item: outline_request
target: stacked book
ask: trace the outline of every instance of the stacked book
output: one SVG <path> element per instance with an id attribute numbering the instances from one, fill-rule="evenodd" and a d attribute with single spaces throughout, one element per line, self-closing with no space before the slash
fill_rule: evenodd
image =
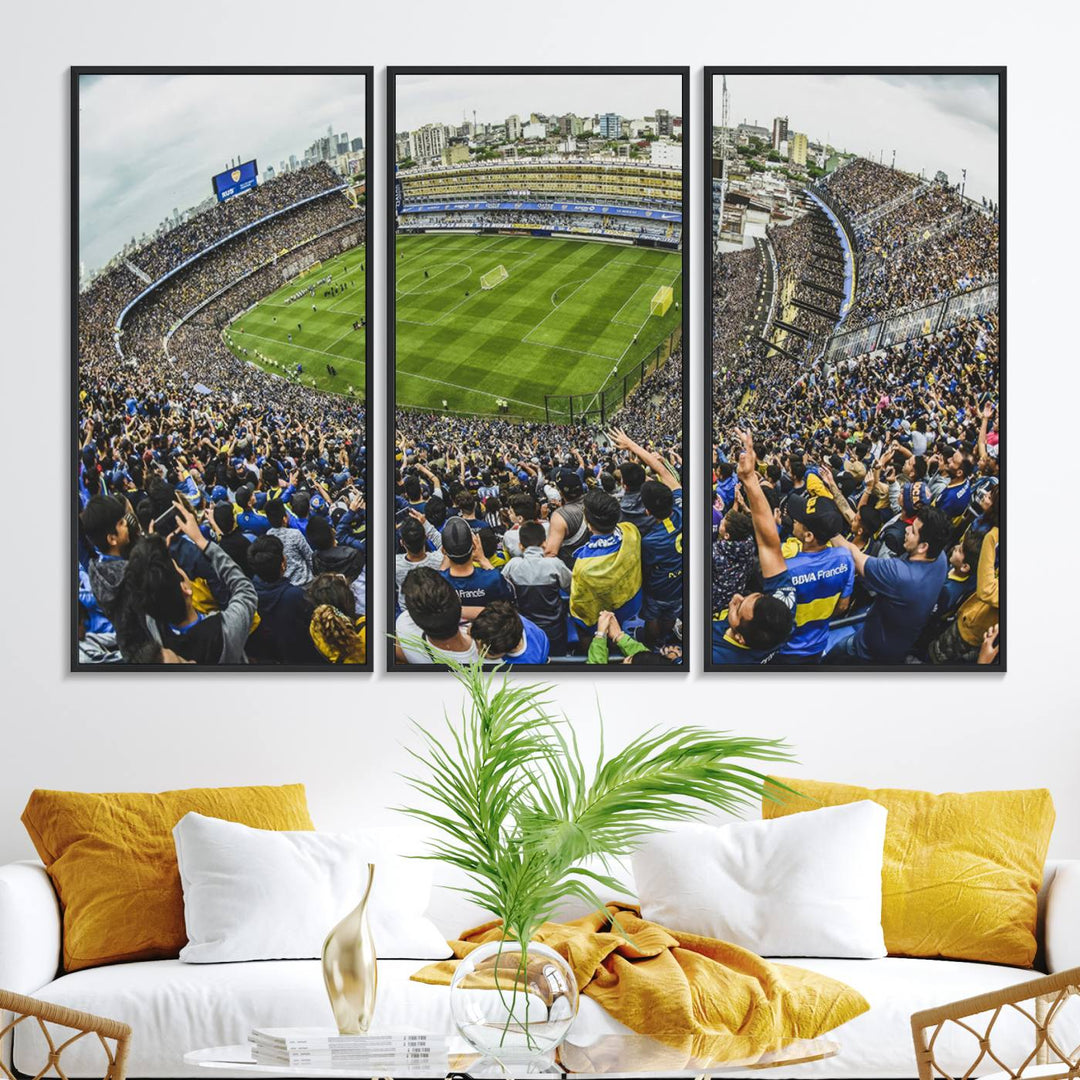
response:
<path id="1" fill-rule="evenodd" d="M 309 1068 L 313 1070 L 329 1070 L 336 1069 L 362 1071 L 371 1068 L 388 1071 L 407 1071 L 441 1077 L 449 1071 L 447 1035 L 426 1033 L 417 1029 L 398 1029 L 355 1035 L 341 1035 L 331 1028 L 255 1028 L 249 1036 L 254 1062 L 260 1065 Z"/>

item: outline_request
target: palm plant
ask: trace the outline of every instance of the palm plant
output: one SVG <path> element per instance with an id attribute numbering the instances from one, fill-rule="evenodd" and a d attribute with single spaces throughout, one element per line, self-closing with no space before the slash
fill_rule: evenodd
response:
<path id="1" fill-rule="evenodd" d="M 438 831 L 427 858 L 445 860 L 464 871 L 472 884 L 459 890 L 503 921 L 504 937 L 525 946 L 564 898 L 577 897 L 603 911 L 597 889 L 627 891 L 611 874 L 607 858 L 629 854 L 642 839 L 672 823 L 700 818 L 713 809 L 733 811 L 763 796 L 765 775 L 732 760 L 785 761 L 791 757 L 783 741 L 733 736 L 690 725 L 644 734 L 607 759 L 602 743 L 594 768 L 586 768 L 570 723 L 550 715 L 545 685 L 516 685 L 505 674 L 443 660 L 467 692 L 459 724 L 446 717 L 444 739 L 417 724 L 424 748 L 408 751 L 426 773 L 404 778 L 431 806 L 398 808 Z"/>

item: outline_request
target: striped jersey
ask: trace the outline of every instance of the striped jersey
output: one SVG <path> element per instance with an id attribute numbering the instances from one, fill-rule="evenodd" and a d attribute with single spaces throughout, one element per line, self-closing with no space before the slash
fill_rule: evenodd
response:
<path id="1" fill-rule="evenodd" d="M 790 638 L 780 651 L 782 655 L 811 656 L 824 652 L 827 643 L 830 620 L 840 600 L 852 595 L 855 578 L 855 568 L 853 558 L 845 548 L 828 546 L 821 551 L 812 553 L 803 551 L 786 561 L 795 590 L 795 627 Z"/>

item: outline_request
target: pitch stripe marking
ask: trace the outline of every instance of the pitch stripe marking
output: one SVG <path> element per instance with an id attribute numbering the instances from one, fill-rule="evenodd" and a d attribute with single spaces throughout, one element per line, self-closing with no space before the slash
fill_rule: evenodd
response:
<path id="1" fill-rule="evenodd" d="M 423 286 L 425 282 L 433 281 L 448 270 L 456 266 L 464 266 L 469 272 L 469 277 L 472 273 L 471 266 L 466 263 L 456 261 L 447 263 L 442 270 L 437 271 L 434 276 L 423 279 L 415 288 L 402 291 L 398 291 L 396 285 L 395 286 L 398 301 L 399 300 L 414 293 Z"/>
<path id="2" fill-rule="evenodd" d="M 413 325 L 432 326 L 438 325 L 445 319 L 463 305 L 484 295 L 484 290 L 475 290 L 468 296 L 464 297 L 441 314 L 433 321 L 421 321 L 401 318 L 400 321 Z M 537 251 L 527 254 L 525 259 L 515 265 L 515 270 L 540 253 L 539 249 Z M 526 253 L 504 251 L 500 250 L 499 255 Z M 399 321 L 397 314 L 394 321 Z"/>
<path id="3" fill-rule="evenodd" d="M 240 335 L 243 339 L 250 339 L 269 342 L 287 349 L 296 349 L 329 357 L 338 360 L 344 360 L 356 362 L 361 362 L 363 358 L 331 353 L 324 350 L 316 349 L 310 347 L 253 334 L 248 331 Z"/>
<path id="4" fill-rule="evenodd" d="M 504 394 L 482 390 L 473 386 L 468 386 L 404 370 L 396 370 L 394 375 L 401 374 L 413 378 L 458 389 L 492 398 L 499 398 L 527 406 L 533 409 L 542 408 L 538 403 L 510 397 Z"/>
<path id="5" fill-rule="evenodd" d="M 583 356 L 589 356 L 609 361 L 618 360 L 620 357 L 608 354 L 599 353 L 555 344 L 535 342 L 526 343 L 535 348 L 557 349 Z"/>
<path id="6" fill-rule="evenodd" d="M 549 318 L 564 307 L 567 301 L 571 298 L 587 284 L 607 268 L 615 259 L 617 255 L 609 259 L 587 278 L 581 280 L 580 284 L 552 311 L 548 313 L 520 339 L 522 343 L 531 344 L 544 344 L 532 342 L 528 340 L 535 331 Z"/>
<path id="7" fill-rule="evenodd" d="M 624 321 L 619 318 L 624 309 L 633 302 L 642 289 L 653 289 L 655 296 L 655 291 L 660 288 L 665 286 L 659 286 L 652 283 L 646 283 L 638 286 L 630 296 L 611 318 L 608 322 L 618 325 L 636 326 L 639 330 L 642 324 L 635 323 L 628 320 Z"/>
<path id="8" fill-rule="evenodd" d="M 616 362 L 614 367 L 605 380 L 601 387 L 597 390 L 585 411 L 586 413 L 590 411 L 612 378 L 618 374 L 618 370 L 623 360 L 634 343 L 634 339 L 630 341 Z M 637 330 L 634 335 L 635 339 L 651 316 L 651 312 L 649 312 L 639 325 Z M 672 283 L 682 274 L 681 269 L 675 276 Z"/>
<path id="9" fill-rule="evenodd" d="M 437 318 L 432 322 L 423 323 L 420 325 L 437 325 L 450 315 L 460 307 L 471 300 L 483 295 L 483 291 L 478 290 L 471 295 L 463 298 L 450 308 L 445 311 Z M 526 262 L 540 253 L 537 251 L 527 255 L 520 263 L 515 264 L 515 271 Z M 510 254 L 515 252 L 506 252 L 500 250 L 500 255 Z"/>

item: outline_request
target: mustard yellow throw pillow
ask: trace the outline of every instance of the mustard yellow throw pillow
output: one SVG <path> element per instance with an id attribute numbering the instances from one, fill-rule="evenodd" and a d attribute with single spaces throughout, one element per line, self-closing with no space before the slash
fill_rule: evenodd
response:
<path id="1" fill-rule="evenodd" d="M 872 789 L 799 779 L 774 778 L 806 797 L 802 798 L 772 786 L 771 793 L 782 801 L 763 800 L 763 817 L 768 819 L 812 809 L 868 799 L 888 809 L 882 877 L 882 924 L 889 954 L 919 957 L 941 957 L 1031 967 L 1036 951 L 1037 896 L 1055 816 L 1051 795 L 1046 789 L 937 794 L 895 789 Z"/>
<path id="2" fill-rule="evenodd" d="M 155 794 L 129 793 L 99 794 L 34 790 L 21 818 L 56 888 L 63 912 L 63 966 L 67 972 L 116 962 L 175 958 L 186 942 L 183 897 L 171 829 L 189 811 L 262 829 L 313 830 L 303 784 L 274 787 L 264 786 L 171 791 Z"/>

